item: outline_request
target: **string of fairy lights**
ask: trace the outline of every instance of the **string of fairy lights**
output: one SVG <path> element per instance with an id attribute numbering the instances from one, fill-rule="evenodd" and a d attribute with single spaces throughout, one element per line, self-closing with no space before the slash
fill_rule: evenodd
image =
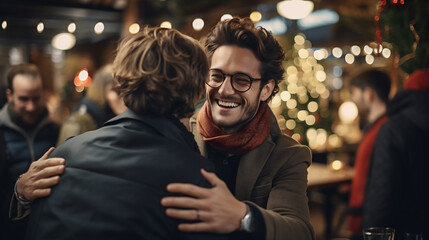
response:
<path id="1" fill-rule="evenodd" d="M 363 60 L 358 63 L 371 65 L 378 61 L 386 60 L 391 57 L 391 45 L 387 43 L 378 46 L 375 42 L 368 43 L 362 47 L 354 45 L 348 47 L 318 48 L 312 48 L 311 43 L 301 32 L 294 37 L 294 41 L 289 50 L 289 57 L 284 64 L 286 72 L 284 79 L 279 86 L 281 91 L 272 99 L 270 106 L 277 117 L 279 126 L 285 133 L 291 135 L 295 140 L 306 143 L 312 150 L 323 151 L 337 149 L 343 146 L 343 140 L 349 138 L 359 139 L 359 132 L 352 132 L 352 124 L 358 115 L 356 106 L 350 101 L 344 101 L 338 109 L 334 110 L 330 104 L 330 98 L 333 91 L 343 89 L 343 68 L 349 65 L 356 64 L 356 60 Z M 333 112 L 338 110 L 339 123 L 332 129 L 334 119 Z M 323 61 L 327 59 L 333 60 L 334 66 L 325 67 Z"/>
<path id="2" fill-rule="evenodd" d="M 346 66 L 358 63 L 370 65 L 390 58 L 392 54 L 392 46 L 388 43 L 369 42 L 363 45 L 339 46 L 327 48 L 314 48 L 311 42 L 302 32 L 293 37 L 293 43 L 288 50 L 292 52 L 289 58 L 284 61 L 284 65 L 286 72 L 284 80 L 279 86 L 281 91 L 270 101 L 270 106 L 277 117 L 280 128 L 286 133 L 291 135 L 296 141 L 304 142 L 314 150 L 322 151 L 341 147 L 343 138 L 350 130 L 345 126 L 355 120 L 357 116 L 356 106 L 346 101 L 339 108 L 339 117 L 342 122 L 337 129 L 332 130 L 332 110 L 329 103 L 332 91 L 339 90 L 344 86 L 342 78 L 343 70 L 342 63 Z M 74 80 L 76 91 L 81 92 L 91 84 L 91 78 L 86 69 L 82 69 L 76 76 Z M 195 31 L 201 31 L 205 26 L 204 17 L 196 17 L 191 21 L 192 27 Z M 254 11 L 248 16 L 256 25 L 264 19 L 264 14 L 258 11 Z M 141 26 L 138 22 L 130 24 L 127 28 L 130 34 L 136 34 L 141 30 Z M 94 32 L 101 35 L 105 29 L 105 24 L 101 21 L 94 24 Z M 71 36 L 79 29 L 75 22 L 70 22 L 67 27 L 67 31 Z M 324 60 L 333 60 L 339 63 L 328 69 L 324 65 Z M 173 24 L 168 21 L 162 21 L 159 26 L 167 28 L 174 28 Z M 37 31 L 42 34 L 45 27 L 42 20 L 36 26 Z M 3 19 L 0 26 L 3 30 L 7 28 L 9 23 Z M 223 20 L 232 18 L 231 14 L 226 13 L 219 19 Z M 59 43 L 66 43 L 67 39 L 60 39 Z M 264 27 L 271 30 L 268 22 Z M 66 50 L 70 48 L 62 47 L 58 49 Z"/>

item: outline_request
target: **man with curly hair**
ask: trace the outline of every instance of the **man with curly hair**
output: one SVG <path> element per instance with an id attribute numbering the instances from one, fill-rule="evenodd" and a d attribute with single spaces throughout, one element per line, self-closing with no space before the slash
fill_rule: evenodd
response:
<path id="1" fill-rule="evenodd" d="M 162 204 L 167 207 L 166 214 L 175 218 L 190 220 L 200 219 L 200 222 L 179 225 L 180 230 L 194 232 L 206 231 L 221 233 L 233 233 L 235 239 L 274 239 L 283 240 L 314 239 L 313 229 L 309 221 L 308 199 L 306 194 L 307 184 L 307 169 L 311 162 L 310 150 L 282 133 L 273 114 L 266 103 L 278 90 L 278 82 L 282 80 L 284 71 L 283 67 L 284 51 L 272 34 L 263 28 L 256 28 L 250 18 L 234 18 L 218 23 L 209 34 L 205 45 L 209 55 L 210 68 L 209 77 L 206 83 L 206 102 L 191 124 L 202 154 L 215 163 L 215 174 L 203 172 L 204 177 L 213 185 L 211 189 L 179 183 L 168 185 L 168 191 L 186 194 L 190 197 L 168 197 L 163 199 Z"/>
<path id="2" fill-rule="evenodd" d="M 128 110 L 106 122 L 102 128 L 70 138 L 52 152 L 51 157 L 66 159 L 66 168 L 60 183 L 52 191 L 50 197 L 40 199 L 34 202 L 27 232 L 27 239 L 128 239 L 224 239 L 224 235 L 204 233 L 199 234 L 180 232 L 176 226 L 183 222 L 167 217 L 160 203 L 161 198 L 170 195 L 164 187 L 171 182 L 183 182 L 204 187 L 210 186 L 200 174 L 200 169 L 213 170 L 212 164 L 201 156 L 192 135 L 185 126 L 194 111 L 195 105 L 202 95 L 208 71 L 208 64 L 205 52 L 197 41 L 175 30 L 160 28 L 145 28 L 144 30 L 121 42 L 113 66 L 113 71 L 120 93 Z"/>

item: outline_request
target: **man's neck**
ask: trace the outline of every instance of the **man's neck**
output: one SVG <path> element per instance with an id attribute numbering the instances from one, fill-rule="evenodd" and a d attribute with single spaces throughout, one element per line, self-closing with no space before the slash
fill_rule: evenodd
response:
<path id="1" fill-rule="evenodd" d="M 386 113 L 386 106 L 385 104 L 380 102 L 376 102 L 371 105 L 371 109 L 368 115 L 367 120 L 369 123 L 373 123 L 375 121 L 380 117 Z"/>
<path id="2" fill-rule="evenodd" d="M 190 118 L 180 118 L 179 121 L 185 126 L 188 131 L 190 131 Z"/>
<path id="3" fill-rule="evenodd" d="M 225 134 L 233 134 L 238 132 L 244 127 L 242 126 L 239 127 L 226 128 L 222 128 L 221 126 L 221 128 Z"/>

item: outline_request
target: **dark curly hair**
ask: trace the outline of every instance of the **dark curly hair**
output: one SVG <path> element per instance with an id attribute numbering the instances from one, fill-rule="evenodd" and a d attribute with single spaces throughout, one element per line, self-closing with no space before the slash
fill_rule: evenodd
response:
<path id="1" fill-rule="evenodd" d="M 192 115 L 195 109 L 195 101 L 199 99 L 204 90 L 205 80 L 208 76 L 209 67 L 206 54 L 199 42 L 192 38 L 183 34 L 176 30 L 163 28 L 151 28 L 147 27 L 142 31 L 121 41 L 117 51 L 117 55 L 113 64 L 113 74 L 117 83 L 117 87 L 127 107 L 137 113 L 142 114 L 148 113 L 158 115 L 168 115 L 172 114 L 179 118 L 188 117 Z"/>
<path id="2" fill-rule="evenodd" d="M 285 52 L 271 32 L 261 27 L 255 27 L 252 21 L 248 18 L 235 18 L 219 22 L 212 30 L 209 34 L 205 43 L 205 46 L 208 52 L 210 62 L 216 49 L 223 45 L 233 45 L 245 48 L 252 51 L 261 63 L 261 67 L 260 71 L 262 78 L 261 88 L 271 79 L 275 79 L 275 87 L 267 102 L 279 91 L 278 83 L 283 79 L 284 70 L 282 62 L 283 62 L 285 56 Z"/>

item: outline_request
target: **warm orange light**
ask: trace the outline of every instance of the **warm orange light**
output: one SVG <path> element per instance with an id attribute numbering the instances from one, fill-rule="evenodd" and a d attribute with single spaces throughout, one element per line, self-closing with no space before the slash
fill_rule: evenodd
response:
<path id="1" fill-rule="evenodd" d="M 83 68 L 77 73 L 74 79 L 74 85 L 77 87 L 81 86 L 84 87 L 89 87 L 92 82 L 92 78 L 89 74 L 88 70 L 85 68 Z"/>
<path id="2" fill-rule="evenodd" d="M 85 87 L 89 87 L 90 86 L 92 82 L 92 78 L 90 76 L 84 81 L 83 82 L 83 83 Z"/>
<path id="3" fill-rule="evenodd" d="M 78 76 L 77 75 L 74 79 L 74 84 L 75 86 L 79 86 L 81 83 L 81 81 L 80 81 Z"/>

